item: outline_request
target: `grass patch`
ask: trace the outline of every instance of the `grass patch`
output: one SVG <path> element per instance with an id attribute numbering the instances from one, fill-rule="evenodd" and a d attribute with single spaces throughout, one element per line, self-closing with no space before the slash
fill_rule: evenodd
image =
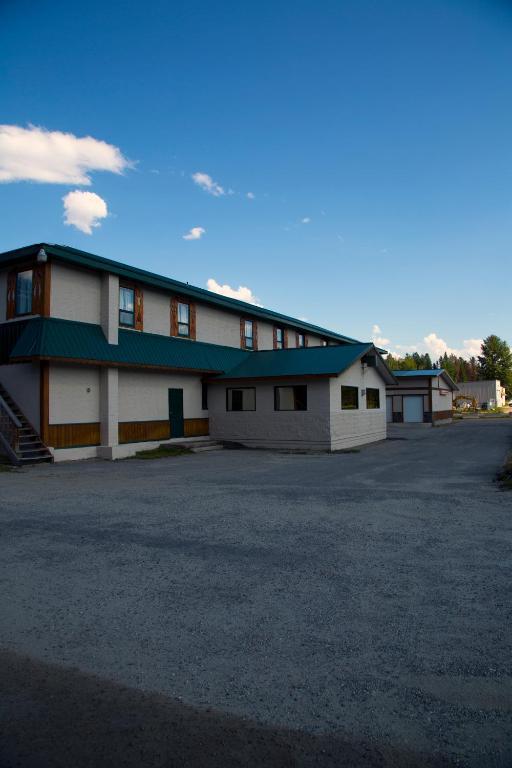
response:
<path id="1" fill-rule="evenodd" d="M 0 462 L 0 472 L 9 472 L 13 470 L 13 465 Z"/>
<path id="2" fill-rule="evenodd" d="M 148 460 L 165 458 L 191 454 L 191 452 L 188 448 L 164 446 L 159 446 L 158 448 L 136 452 L 135 456 L 127 457 L 133 459 L 139 459 Z"/>
<path id="3" fill-rule="evenodd" d="M 503 466 L 497 474 L 496 479 L 500 486 L 504 490 L 512 490 L 512 454 L 509 455 Z"/>

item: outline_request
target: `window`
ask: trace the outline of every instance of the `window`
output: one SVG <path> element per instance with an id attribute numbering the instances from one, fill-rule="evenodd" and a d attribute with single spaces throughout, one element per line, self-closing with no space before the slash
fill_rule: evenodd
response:
<path id="1" fill-rule="evenodd" d="M 119 293 L 119 324 L 125 326 L 134 327 L 135 323 L 134 302 L 135 304 L 135 292 L 133 288 L 131 288 L 120 286 Z"/>
<path id="2" fill-rule="evenodd" d="M 305 335 L 302 333 L 297 333 L 296 342 L 296 346 L 299 347 L 305 347 Z"/>
<path id="3" fill-rule="evenodd" d="M 380 393 L 379 389 L 371 388 L 366 389 L 366 404 L 368 409 L 380 409 Z"/>
<path id="4" fill-rule="evenodd" d="M 178 336 L 190 336 L 190 307 L 188 303 L 178 302 L 177 308 L 178 324 Z"/>
<path id="5" fill-rule="evenodd" d="M 244 347 L 247 349 L 254 349 L 253 332 L 253 321 L 249 320 L 244 320 Z"/>
<path id="6" fill-rule="evenodd" d="M 284 347 L 284 331 L 282 327 L 276 327 L 275 330 L 275 349 L 283 349 Z"/>
<path id="7" fill-rule="evenodd" d="M 24 315 L 32 313 L 32 294 L 33 272 L 32 270 L 26 270 L 17 273 L 16 277 L 15 300 L 15 315 Z"/>
<path id="8" fill-rule="evenodd" d="M 288 386 L 280 387 L 278 386 L 274 388 L 274 407 L 276 411 L 287 411 L 298 410 L 303 411 L 307 410 L 307 385 L 298 385 L 296 386 Z"/>
<path id="9" fill-rule="evenodd" d="M 341 386 L 341 406 L 342 410 L 349 410 L 358 409 L 358 388 L 351 386 Z"/>
<path id="10" fill-rule="evenodd" d="M 321 346 L 323 347 L 327 346 L 327 341 L 324 339 L 322 339 L 321 342 Z"/>
<path id="11" fill-rule="evenodd" d="M 226 391 L 226 411 L 256 411 L 256 392 L 255 388 L 228 388 Z"/>
<path id="12" fill-rule="evenodd" d="M 208 384 L 204 382 L 202 384 L 202 410 L 208 410 Z"/>

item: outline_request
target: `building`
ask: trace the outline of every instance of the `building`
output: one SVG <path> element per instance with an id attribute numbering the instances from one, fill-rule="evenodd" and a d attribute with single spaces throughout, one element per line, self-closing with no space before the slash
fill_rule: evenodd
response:
<path id="1" fill-rule="evenodd" d="M 387 422 L 400 423 L 423 423 L 435 425 L 437 423 L 448 423 L 452 420 L 453 400 L 453 394 L 459 388 L 444 369 L 425 370 L 392 371 L 397 382 L 387 386 L 386 397 Z"/>
<path id="2" fill-rule="evenodd" d="M 385 386 L 394 380 L 375 346 L 263 308 L 248 304 L 133 267 L 64 246 L 38 244 L 0 254 L 0 445 L 26 460 L 48 457 L 47 447 L 56 460 L 93 457 L 121 458 L 170 439 L 207 436 L 248 445 L 334 449 L 385 438 Z"/>
<path id="3" fill-rule="evenodd" d="M 501 384 L 499 380 L 481 380 L 483 381 L 461 382 L 458 385 L 461 395 L 466 395 L 471 398 L 475 398 L 478 408 L 482 408 L 482 406 L 489 408 L 497 408 L 505 406 L 507 401 L 506 396 L 506 390 Z"/>

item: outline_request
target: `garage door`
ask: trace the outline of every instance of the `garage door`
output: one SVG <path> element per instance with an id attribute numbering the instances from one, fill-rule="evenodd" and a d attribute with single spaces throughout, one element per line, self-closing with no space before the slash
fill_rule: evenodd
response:
<path id="1" fill-rule="evenodd" d="M 404 422 L 423 422 L 423 396 L 414 396 L 411 395 L 403 397 L 403 408 Z"/>

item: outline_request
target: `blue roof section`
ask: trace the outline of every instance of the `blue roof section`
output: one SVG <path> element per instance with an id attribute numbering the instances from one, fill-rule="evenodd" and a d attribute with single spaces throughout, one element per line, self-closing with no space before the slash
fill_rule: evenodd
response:
<path id="1" fill-rule="evenodd" d="M 421 377 L 432 378 L 442 376 L 450 385 L 453 390 L 458 390 L 459 388 L 450 375 L 445 369 L 419 369 L 417 370 L 393 370 L 392 372 L 396 379 L 405 378 L 414 378 Z"/>
<path id="2" fill-rule="evenodd" d="M 48 255 L 85 267 L 112 273 L 124 278 L 212 304 L 242 315 L 264 319 L 299 330 L 347 344 L 360 344 L 358 340 L 271 310 L 234 299 L 135 267 L 66 246 L 55 244 L 40 243 L 5 252 L 0 254 L 0 264 L 12 262 L 36 255 L 40 248 L 44 248 Z"/>
<path id="3" fill-rule="evenodd" d="M 408 377 L 412 376 L 435 377 L 445 373 L 445 369 L 416 369 L 414 370 L 394 370 L 393 373 L 396 377 Z"/>

